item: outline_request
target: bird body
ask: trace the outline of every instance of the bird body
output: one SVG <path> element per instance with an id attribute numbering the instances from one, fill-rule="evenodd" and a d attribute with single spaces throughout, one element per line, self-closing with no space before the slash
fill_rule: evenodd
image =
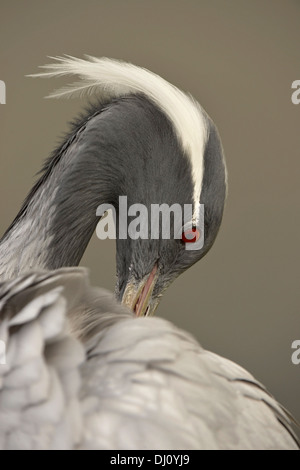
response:
<path id="1" fill-rule="evenodd" d="M 259 383 L 246 371 L 230 361 L 204 350 L 191 335 L 163 319 L 151 317 L 138 317 L 117 303 L 110 293 L 99 288 L 91 288 L 84 269 L 66 268 L 50 272 L 29 274 L 0 285 L 1 325 L 0 336 L 6 343 L 7 364 L 0 366 L 0 449 L 221 449 L 297 449 L 296 439 L 290 426 L 290 419 L 287 414 Z"/>
<path id="2" fill-rule="evenodd" d="M 227 172 L 221 143 L 215 124 L 195 100 L 153 73 L 132 65 L 107 59 L 79 59 L 65 57 L 46 67 L 41 76 L 78 75 L 82 81 L 54 94 L 60 96 L 91 90 L 97 92 L 99 101 L 74 123 L 70 133 L 45 164 L 41 175 L 0 243 L 0 338 L 5 347 L 5 364 L 0 364 L 0 449 L 297 449 L 297 439 L 291 427 L 292 418 L 250 374 L 235 364 L 203 349 L 192 336 L 163 319 L 150 317 L 154 312 L 164 291 L 177 276 L 204 256 L 213 244 L 221 224 L 227 189 Z M 198 227 L 198 206 L 204 205 L 204 243 L 200 250 L 187 250 L 185 238 L 129 239 L 117 238 L 117 268 L 116 301 L 110 293 L 90 286 L 85 271 L 71 266 L 78 265 L 97 223 L 97 208 L 102 204 L 113 204 L 119 212 L 118 199 L 125 194 L 129 204 L 142 203 L 148 209 L 153 204 L 194 205 L 189 227 Z"/>

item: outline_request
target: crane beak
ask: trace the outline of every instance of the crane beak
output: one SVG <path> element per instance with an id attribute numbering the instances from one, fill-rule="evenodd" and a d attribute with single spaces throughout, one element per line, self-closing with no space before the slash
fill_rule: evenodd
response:
<path id="1" fill-rule="evenodd" d="M 151 303 L 151 298 L 159 273 L 158 269 L 157 264 L 155 264 L 150 274 L 144 277 L 141 282 L 137 284 L 132 281 L 129 281 L 125 289 L 122 300 L 122 304 L 123 304 L 133 311 L 137 316 L 146 316 L 153 315 L 159 302 Z"/>

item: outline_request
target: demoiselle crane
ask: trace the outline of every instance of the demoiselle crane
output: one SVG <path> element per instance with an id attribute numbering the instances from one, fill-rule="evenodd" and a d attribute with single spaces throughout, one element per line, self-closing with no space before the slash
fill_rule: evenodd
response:
<path id="1" fill-rule="evenodd" d="M 213 244 L 221 223 L 226 193 L 226 168 L 220 139 L 214 123 L 195 100 L 158 76 L 144 69 L 120 61 L 88 57 L 84 60 L 66 56 L 47 66 L 39 76 L 50 77 L 72 74 L 80 77 L 81 81 L 54 93 L 56 97 L 93 91 L 99 100 L 73 125 L 70 133 L 45 164 L 41 175 L 0 244 L 0 340 L 5 347 L 0 358 L 0 449 L 298 449 L 299 443 L 292 429 L 292 418 L 250 374 L 234 363 L 202 349 L 193 337 L 165 320 L 152 316 L 165 289 L 178 275 L 205 255 Z M 76 268 L 97 225 L 100 205 L 112 205 L 120 216 L 120 196 L 126 196 L 128 205 L 141 204 L 149 210 L 153 204 L 172 206 L 193 205 L 189 220 L 183 220 L 180 237 L 164 238 L 161 231 L 158 237 L 117 237 L 117 270 L 116 301 L 108 291 L 91 287 L 84 269 Z M 203 227 L 200 222 L 200 202 L 204 207 Z M 198 249 L 188 249 L 200 239 L 202 243 Z M 116 217 L 117 229 L 122 229 L 122 218 Z M 173 229 L 176 221 L 170 216 L 170 224 Z"/>

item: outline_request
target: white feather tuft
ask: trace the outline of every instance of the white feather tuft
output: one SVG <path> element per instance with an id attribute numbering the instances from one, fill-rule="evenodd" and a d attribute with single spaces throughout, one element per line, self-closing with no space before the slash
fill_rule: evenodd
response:
<path id="1" fill-rule="evenodd" d="M 203 166 L 205 145 L 208 137 L 207 124 L 205 113 L 197 101 L 187 94 L 157 75 L 144 68 L 114 59 L 86 56 L 86 59 L 80 59 L 67 55 L 63 57 L 50 57 L 58 62 L 40 67 L 45 71 L 28 76 L 35 77 L 53 77 L 69 75 L 79 76 L 81 80 L 61 89 L 55 91 L 48 96 L 52 98 L 69 97 L 87 93 L 96 92 L 112 98 L 127 95 L 133 93 L 143 93 L 165 113 L 172 123 L 185 152 L 191 163 L 194 183 L 194 195 L 195 211 L 199 204 L 204 170 Z"/>

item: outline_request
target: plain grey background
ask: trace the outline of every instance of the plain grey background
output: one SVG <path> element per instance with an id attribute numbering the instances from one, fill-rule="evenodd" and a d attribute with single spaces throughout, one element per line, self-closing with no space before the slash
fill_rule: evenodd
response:
<path id="1" fill-rule="evenodd" d="M 292 105 L 291 98 L 293 81 L 300 78 L 299 46 L 300 42 L 300 0 L 170 0 L 148 1 L 54 0 L 50 2 L 30 0 L 24 2 L 2 0 L 0 6 L 0 79 L 7 83 L 7 104 L 0 106 L 1 215 L 0 230 L 2 234 L 17 212 L 26 194 L 35 180 L 34 175 L 68 126 L 67 122 L 85 106 L 81 100 L 53 101 L 42 98 L 52 90 L 66 83 L 63 79 L 41 80 L 25 78 L 26 74 L 38 72 L 38 66 L 50 61 L 47 56 L 69 54 L 82 57 L 84 53 L 123 59 L 152 70 L 184 90 L 191 92 L 216 122 L 223 141 L 229 172 L 229 193 L 222 228 L 214 247 L 207 257 L 186 272 L 167 290 L 157 313 L 193 333 L 204 347 L 239 363 L 251 372 L 300 420 L 300 367 L 291 363 L 291 341 L 300 339 L 299 316 L 299 172 L 300 168 L 299 147 L 300 106 Z M 90 268 L 93 282 L 113 290 L 114 286 L 115 254 L 113 241 L 100 242 L 95 235 L 81 263 Z"/>

